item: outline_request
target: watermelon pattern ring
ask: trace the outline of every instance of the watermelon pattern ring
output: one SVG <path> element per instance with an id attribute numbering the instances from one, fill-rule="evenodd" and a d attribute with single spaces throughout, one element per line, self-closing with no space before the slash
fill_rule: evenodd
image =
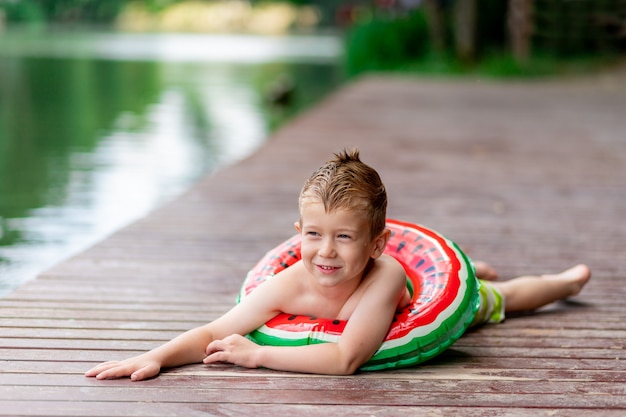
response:
<path id="1" fill-rule="evenodd" d="M 384 252 L 397 259 L 403 266 L 407 275 L 407 285 L 412 297 L 409 305 L 396 313 L 387 336 L 373 357 L 361 366 L 360 370 L 369 371 L 417 365 L 438 355 L 455 342 L 469 327 L 479 306 L 478 281 L 471 261 L 454 243 L 432 230 L 419 225 L 388 219 L 387 226 L 392 232 Z M 295 346 L 338 341 L 347 321 L 284 314 L 280 314 L 247 336 L 260 345 Z M 296 235 L 267 253 L 247 275 L 239 295 L 239 301 L 263 282 L 300 259 L 300 236 Z"/>

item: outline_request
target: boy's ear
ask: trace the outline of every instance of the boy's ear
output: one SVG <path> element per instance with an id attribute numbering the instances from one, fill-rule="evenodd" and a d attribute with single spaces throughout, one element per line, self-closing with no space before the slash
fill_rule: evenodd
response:
<path id="1" fill-rule="evenodd" d="M 300 221 L 296 221 L 295 223 L 294 221 L 294 226 L 298 233 L 301 233 L 302 231 L 300 223 Z"/>
<path id="2" fill-rule="evenodd" d="M 371 257 L 375 259 L 379 257 L 384 252 L 387 243 L 391 235 L 391 231 L 387 228 L 374 239 L 374 248 Z"/>

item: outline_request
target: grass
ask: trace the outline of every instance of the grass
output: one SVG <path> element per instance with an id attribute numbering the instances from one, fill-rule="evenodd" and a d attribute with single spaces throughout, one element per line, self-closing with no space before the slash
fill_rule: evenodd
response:
<path id="1" fill-rule="evenodd" d="M 524 64 L 517 62 L 511 54 L 503 53 L 495 53 L 487 54 L 481 59 L 472 64 L 465 64 L 460 61 L 450 54 L 427 52 L 422 57 L 415 59 L 408 59 L 403 62 L 397 62 L 392 65 L 383 66 L 377 65 L 368 65 L 361 68 L 353 67 L 346 71 L 348 77 L 353 77 L 365 72 L 373 71 L 434 77 L 483 77 L 497 79 L 533 79 L 550 77 L 579 75 L 597 72 L 623 62 L 623 57 L 618 54 L 590 55 L 581 55 L 569 57 L 558 57 L 545 53 L 537 52 Z"/>
<path id="2" fill-rule="evenodd" d="M 406 62 L 391 70 L 394 72 L 433 76 L 482 76 L 492 78 L 534 78 L 584 74 L 594 72 L 615 64 L 621 60 L 617 55 L 592 56 L 586 55 L 564 58 L 555 57 L 544 53 L 537 53 L 525 64 L 518 63 L 510 54 L 502 53 L 489 54 L 479 61 L 471 65 L 464 64 L 453 57 L 446 55 L 429 53 L 423 58 Z"/>

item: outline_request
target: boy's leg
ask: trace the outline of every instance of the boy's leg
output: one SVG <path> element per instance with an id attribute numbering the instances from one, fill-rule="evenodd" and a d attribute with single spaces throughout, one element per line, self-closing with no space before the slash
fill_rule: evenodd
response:
<path id="1" fill-rule="evenodd" d="M 549 274 L 538 276 L 523 276 L 506 281 L 492 282 L 491 284 L 501 292 L 505 300 L 505 311 L 509 312 L 533 310 L 558 300 L 577 295 L 588 281 L 591 275 L 590 269 L 585 265 L 581 264 L 556 274 Z"/>

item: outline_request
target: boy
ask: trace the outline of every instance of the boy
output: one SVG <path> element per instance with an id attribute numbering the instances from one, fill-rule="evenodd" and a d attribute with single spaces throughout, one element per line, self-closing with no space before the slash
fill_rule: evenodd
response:
<path id="1" fill-rule="evenodd" d="M 342 375 L 352 374 L 375 353 L 385 337 L 397 309 L 406 306 L 410 301 L 403 267 L 393 258 L 382 253 L 391 232 L 385 228 L 387 197 L 384 185 L 376 171 L 360 161 L 358 150 L 341 152 L 314 173 L 305 183 L 299 198 L 300 219 L 294 225 L 302 237 L 301 260 L 261 285 L 228 312 L 214 321 L 185 333 L 156 349 L 126 360 L 103 363 L 86 372 L 85 376 L 105 379 L 129 376 L 136 381 L 156 376 L 162 368 L 201 362 L 207 363 L 226 362 L 249 368 L 262 367 L 295 372 Z M 578 265 L 561 273 L 553 275 L 520 277 L 509 281 L 483 283 L 481 294 L 481 308 L 474 323 L 504 320 L 504 312 L 531 310 L 560 299 L 578 294 L 590 277 L 589 267 Z M 327 343 L 295 347 L 260 346 L 243 337 L 281 312 L 296 315 L 307 315 L 347 320 L 347 325 L 338 343 Z M 491 280 L 497 275 L 486 263 L 476 263 L 477 277 Z"/>

